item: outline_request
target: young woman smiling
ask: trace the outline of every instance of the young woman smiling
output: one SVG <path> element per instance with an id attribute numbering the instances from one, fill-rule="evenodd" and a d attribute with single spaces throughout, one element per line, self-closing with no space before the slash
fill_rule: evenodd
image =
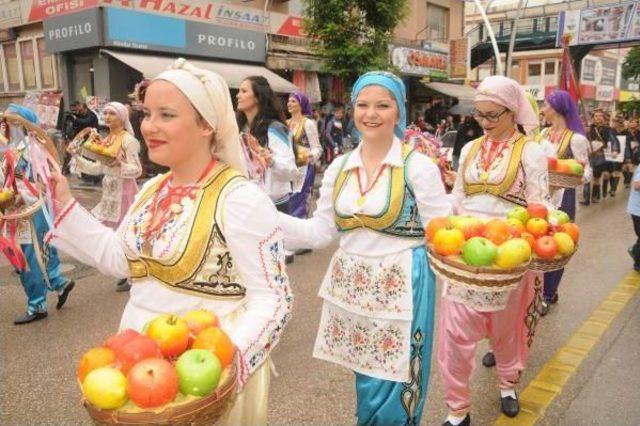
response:
<path id="1" fill-rule="evenodd" d="M 152 161 L 170 168 L 170 172 L 150 180 L 141 191 L 117 232 L 105 227 L 75 202 L 64 177 L 56 173 L 56 199 L 61 208 L 53 234 L 53 245 L 107 274 L 121 278 L 130 277 L 133 283 L 130 298 L 122 317 L 120 327 L 141 330 L 146 322 L 160 313 L 172 313 L 183 315 L 192 310 L 205 309 L 215 313 L 237 348 L 239 357 L 239 394 L 233 407 L 223 420 L 223 424 L 266 424 L 269 381 L 269 352 L 277 343 L 290 316 L 292 297 L 284 267 L 282 234 L 278 227 L 277 212 L 266 195 L 244 177 L 245 167 L 228 87 L 219 75 L 193 66 L 179 58 L 171 67 L 153 80 L 147 90 L 144 103 L 145 116 L 141 128 Z"/>
<path id="2" fill-rule="evenodd" d="M 356 372 L 357 424 L 420 424 L 430 370 L 435 292 L 435 279 L 426 257 L 423 226 L 433 217 L 448 215 L 451 211 L 437 166 L 425 156 L 412 150 L 401 142 L 405 127 L 405 86 L 399 78 L 387 72 L 369 72 L 360 77 L 353 87 L 352 98 L 355 124 L 361 135 L 361 143 L 350 153 L 335 159 L 325 172 L 316 211 L 310 219 L 295 218 L 284 214 L 280 215 L 286 242 L 292 248 L 323 248 L 339 237 L 340 246 L 334 255 L 320 289 L 323 300 L 323 310 L 313 356 L 344 366 Z"/>
<path id="3" fill-rule="evenodd" d="M 513 80 L 500 76 L 492 76 L 485 79 L 479 86 L 475 100 L 475 118 L 485 131 L 484 136 L 467 144 L 461 151 L 459 169 L 451 196 L 458 214 L 466 214 L 488 218 L 504 218 L 513 207 L 534 203 L 550 205 L 548 191 L 547 160 L 541 147 L 518 130 L 521 125 L 527 132 L 538 126 L 538 120 L 522 88 Z M 518 287 L 511 292 L 505 309 L 496 303 L 491 294 L 455 286 L 445 281 L 439 314 L 438 360 L 445 388 L 445 399 L 450 411 L 445 425 L 469 425 L 471 404 L 469 382 L 473 367 L 477 342 L 488 336 L 494 352 L 500 386 L 502 412 L 512 417 L 520 412 L 515 387 L 528 359 L 528 348 L 533 338 L 536 310 L 533 281 L 537 274 L 528 272 Z"/>

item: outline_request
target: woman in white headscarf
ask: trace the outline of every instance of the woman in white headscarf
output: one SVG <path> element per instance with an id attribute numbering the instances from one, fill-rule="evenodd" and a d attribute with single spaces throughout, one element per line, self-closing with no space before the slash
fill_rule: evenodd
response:
<path id="1" fill-rule="evenodd" d="M 152 179 L 144 186 L 116 233 L 101 224 L 73 200 L 64 176 L 56 175 L 56 200 L 60 206 L 53 237 L 53 245 L 106 273 L 121 278 L 129 277 L 133 282 L 130 299 L 122 316 L 121 327 L 142 330 L 145 323 L 160 313 L 172 313 L 183 315 L 192 310 L 205 309 L 216 313 L 239 353 L 239 394 L 233 407 L 224 420 L 226 424 L 266 424 L 269 380 L 269 356 L 290 317 L 292 297 L 284 267 L 283 241 L 275 207 L 266 194 L 245 178 L 245 165 L 228 87 L 219 75 L 193 66 L 179 58 L 171 67 L 153 80 L 146 92 L 141 130 L 153 161 L 170 168 L 170 172 Z"/>
<path id="2" fill-rule="evenodd" d="M 109 102 L 103 110 L 103 119 L 109 131 L 105 141 L 105 145 L 121 146 L 117 158 L 109 165 L 87 159 L 74 152 L 75 163 L 74 172 L 92 175 L 104 175 L 102 182 L 102 198 L 92 211 L 93 215 L 104 224 L 114 229 L 117 228 L 133 201 L 138 189 L 136 179 L 141 175 L 142 169 L 139 158 L 140 144 L 134 135 L 126 106 L 118 102 Z"/>

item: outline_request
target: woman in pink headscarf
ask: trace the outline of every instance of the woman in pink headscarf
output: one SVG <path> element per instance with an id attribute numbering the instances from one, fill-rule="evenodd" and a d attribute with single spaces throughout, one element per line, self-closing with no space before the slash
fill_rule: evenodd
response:
<path id="1" fill-rule="evenodd" d="M 478 88 L 475 100 L 475 118 L 484 130 L 485 135 L 467 144 L 461 151 L 460 166 L 451 196 L 457 213 L 487 218 L 502 218 L 514 207 L 535 203 L 549 205 L 547 162 L 543 149 L 525 134 L 538 126 L 538 119 L 519 84 L 513 80 L 502 76 L 492 76 L 485 79 Z M 488 336 L 495 358 L 500 387 L 501 409 L 509 417 L 517 416 L 519 408 L 515 387 L 522 371 L 525 367 L 537 317 L 534 278 L 536 274 L 528 272 L 520 283 L 509 295 L 505 305 L 496 303 L 497 296 L 488 291 L 481 292 L 445 282 L 439 314 L 439 331 L 438 360 L 446 393 L 445 400 L 449 408 L 449 415 L 444 425 L 470 425 L 470 392 L 469 381 L 474 365 L 475 350 L 478 342 Z"/>
<path id="2" fill-rule="evenodd" d="M 92 209 L 92 214 L 105 225 L 113 229 L 117 228 L 133 202 L 138 189 L 136 179 L 143 173 L 139 157 L 140 151 L 140 143 L 134 136 L 134 132 L 129 119 L 129 113 L 126 106 L 118 102 L 110 102 L 104 107 L 103 114 L 104 123 L 108 127 L 107 144 L 119 144 L 121 148 L 115 160 L 109 164 L 92 161 L 74 153 L 75 164 L 72 168 L 73 172 L 104 176 L 102 182 L 102 196 L 100 202 Z M 131 288 L 126 279 L 118 282 L 117 291 L 126 291 Z"/>

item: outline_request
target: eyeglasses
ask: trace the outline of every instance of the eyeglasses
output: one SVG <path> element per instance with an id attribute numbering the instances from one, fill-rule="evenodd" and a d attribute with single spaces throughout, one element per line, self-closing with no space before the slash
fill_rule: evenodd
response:
<path id="1" fill-rule="evenodd" d="M 502 112 L 498 113 L 490 113 L 484 114 L 474 109 L 473 116 L 479 123 L 481 120 L 485 120 L 489 122 L 494 123 L 498 122 L 501 116 L 507 112 L 509 110 L 505 108 Z"/>

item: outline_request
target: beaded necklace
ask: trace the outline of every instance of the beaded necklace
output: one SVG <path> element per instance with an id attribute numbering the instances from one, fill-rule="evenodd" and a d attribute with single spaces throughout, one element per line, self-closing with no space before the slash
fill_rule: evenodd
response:
<path id="1" fill-rule="evenodd" d="M 360 195 L 356 202 L 357 206 L 361 207 L 364 203 L 367 193 L 371 191 L 377 182 L 379 178 L 386 168 L 387 166 L 385 163 L 380 169 L 370 185 L 364 191 L 362 188 L 360 173 L 360 168 L 356 169 L 356 174 L 357 178 L 358 188 Z"/>
<path id="2" fill-rule="evenodd" d="M 495 160 L 501 159 L 506 149 L 510 146 L 516 132 L 514 128 L 513 132 L 509 137 L 502 141 L 492 140 L 488 137 L 483 142 L 481 146 L 480 156 L 481 162 L 481 169 L 480 178 L 483 182 L 487 182 L 491 171 L 495 170 L 500 163 Z"/>

